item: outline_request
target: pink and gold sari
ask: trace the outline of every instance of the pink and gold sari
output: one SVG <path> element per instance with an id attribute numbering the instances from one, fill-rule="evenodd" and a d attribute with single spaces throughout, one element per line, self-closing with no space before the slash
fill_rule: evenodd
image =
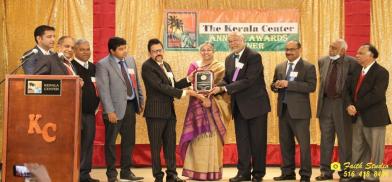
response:
<path id="1" fill-rule="evenodd" d="M 197 180 L 218 180 L 222 178 L 223 158 L 223 146 L 225 142 L 227 121 L 229 123 L 231 115 L 229 107 L 229 96 L 225 94 L 211 97 L 211 107 L 207 108 L 202 106 L 201 101 L 193 97 L 190 98 L 187 112 L 184 124 L 183 132 L 181 136 L 179 147 L 181 156 L 184 161 L 183 171 L 182 175 Z M 203 69 L 214 71 L 214 84 L 215 84 L 222 80 L 224 75 L 224 65 L 214 60 L 208 67 Z M 189 66 L 188 75 L 198 69 L 202 69 L 196 61 Z"/>

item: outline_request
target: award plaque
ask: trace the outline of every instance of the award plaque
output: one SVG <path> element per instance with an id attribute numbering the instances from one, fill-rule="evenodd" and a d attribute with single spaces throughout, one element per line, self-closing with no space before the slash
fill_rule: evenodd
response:
<path id="1" fill-rule="evenodd" d="M 199 93 L 207 93 L 212 90 L 213 86 L 213 80 L 214 80 L 213 76 L 213 72 L 209 70 L 199 70 L 194 73 L 194 81 L 195 79 L 194 86 L 194 90 Z"/>

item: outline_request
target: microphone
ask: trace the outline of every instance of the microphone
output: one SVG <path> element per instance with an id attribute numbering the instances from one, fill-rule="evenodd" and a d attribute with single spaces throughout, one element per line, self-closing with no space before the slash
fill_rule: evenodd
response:
<path id="1" fill-rule="evenodd" d="M 22 63 L 11 72 L 10 74 L 14 74 L 25 64 L 27 60 L 26 58 L 27 58 L 39 52 L 38 51 L 38 50 L 34 48 L 35 49 L 33 49 L 28 53 L 24 55 L 19 59 L 22 60 Z M 4 83 L 5 79 L 5 78 L 1 80 L 0 83 L 0 84 Z"/>
<path id="2" fill-rule="evenodd" d="M 38 53 L 38 50 L 37 49 L 33 49 L 27 54 L 22 56 L 21 59 L 22 60 L 23 60 L 32 55 Z"/>

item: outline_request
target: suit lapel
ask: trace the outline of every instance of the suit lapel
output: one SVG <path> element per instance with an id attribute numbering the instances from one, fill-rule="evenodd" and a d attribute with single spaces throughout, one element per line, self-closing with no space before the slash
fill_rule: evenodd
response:
<path id="1" fill-rule="evenodd" d="M 170 84 L 169 78 L 167 76 L 157 62 L 150 58 L 151 63 L 153 66 L 161 76 L 166 82 L 166 83 Z M 166 66 L 164 61 L 164 68 L 165 67 L 168 72 L 169 70 L 167 64 Z"/>
<path id="2" fill-rule="evenodd" d="M 294 69 L 293 72 L 297 72 L 298 73 L 296 78 L 293 80 L 296 80 L 300 78 L 301 78 L 304 73 L 302 70 L 303 70 L 304 66 L 304 64 L 302 58 L 300 58 L 300 59 L 297 64 L 296 64 Z"/>
<path id="3" fill-rule="evenodd" d="M 366 74 L 362 82 L 361 86 L 358 91 L 358 95 L 360 94 L 363 89 L 367 89 L 363 87 L 365 86 L 363 85 L 369 85 L 366 83 L 373 80 L 370 78 L 373 78 L 375 73 L 376 73 L 375 69 L 376 70 L 378 66 L 377 62 L 375 62 L 370 68 Z M 361 74 L 361 71 L 358 73 Z M 359 75 L 358 76 L 359 78 Z"/>
<path id="4" fill-rule="evenodd" d="M 325 58 L 323 66 L 321 69 L 322 69 L 322 73 L 323 73 L 321 83 L 324 84 L 325 84 L 326 77 L 327 77 L 330 64 L 330 60 L 328 56 L 327 58 Z"/>
<path id="5" fill-rule="evenodd" d="M 284 64 L 283 62 L 280 70 L 280 74 L 282 75 L 282 79 L 281 77 L 280 80 L 285 80 L 285 79 L 287 75 L 286 74 L 288 73 L 286 73 L 288 61 L 285 61 Z"/>
<path id="6" fill-rule="evenodd" d="M 115 71 L 116 73 L 120 78 L 123 82 L 125 85 L 125 81 L 123 77 L 120 69 L 118 65 L 116 64 L 118 64 L 114 58 L 111 57 L 113 56 L 109 56 L 109 63 Z"/>

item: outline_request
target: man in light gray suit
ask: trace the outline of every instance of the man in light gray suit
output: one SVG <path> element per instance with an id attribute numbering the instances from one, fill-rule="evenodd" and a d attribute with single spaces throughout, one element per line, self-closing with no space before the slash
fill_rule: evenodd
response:
<path id="1" fill-rule="evenodd" d="M 338 39 L 329 45 L 329 56 L 322 57 L 318 62 L 320 77 L 320 83 L 317 110 L 317 117 L 319 118 L 321 134 L 320 151 L 320 167 L 321 175 L 314 178 L 318 181 L 330 180 L 333 179 L 333 172 L 330 168 L 335 140 L 335 133 L 337 134 L 339 149 L 339 161 L 341 165 L 351 161 L 352 126 L 351 120 L 345 110 L 344 97 L 347 97 L 346 81 L 352 74 L 354 66 L 356 62 L 354 58 L 345 54 L 347 49 L 347 43 L 342 39 Z M 347 180 L 344 176 L 344 172 L 342 169 L 339 173 L 341 181 Z"/>
<path id="2" fill-rule="evenodd" d="M 301 49 L 301 44 L 297 41 L 289 41 L 286 45 L 286 56 L 288 60 L 276 66 L 273 82 L 271 86 L 272 91 L 279 93 L 278 96 L 278 106 L 277 104 L 279 120 L 279 137 L 282 159 L 281 176 L 272 178 L 276 181 L 289 180 L 295 180 L 295 142 L 294 138 L 296 138 L 300 146 L 301 168 L 299 172 L 301 176 L 300 182 L 309 182 L 312 173 L 310 143 L 310 132 L 309 128 L 311 115 L 311 111 L 309 93 L 314 92 L 316 88 L 316 82 L 317 82 L 315 66 L 309 62 L 305 61 L 300 57 Z"/>
<path id="3" fill-rule="evenodd" d="M 135 144 L 135 126 L 136 118 L 135 113 L 141 113 L 143 110 L 143 105 L 144 101 L 135 63 L 135 60 L 131 57 L 127 56 L 126 47 L 126 42 L 123 38 L 115 37 L 109 38 L 108 47 L 110 54 L 98 62 L 96 68 L 96 80 L 100 97 L 103 107 L 103 116 L 105 127 L 105 157 L 107 166 L 107 170 L 106 174 L 109 182 L 117 182 L 117 172 L 115 166 L 116 155 L 115 148 L 115 141 L 119 132 L 121 135 L 121 166 L 120 179 L 129 180 L 135 181 L 144 179 L 141 177 L 136 177 L 131 171 L 131 157 L 132 150 Z"/>

